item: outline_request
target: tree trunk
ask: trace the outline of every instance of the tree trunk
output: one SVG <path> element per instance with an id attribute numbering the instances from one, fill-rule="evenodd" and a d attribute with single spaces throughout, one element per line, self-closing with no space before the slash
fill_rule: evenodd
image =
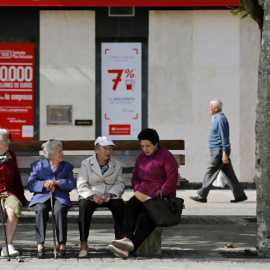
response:
<path id="1" fill-rule="evenodd" d="M 262 37 L 262 41 L 258 74 L 258 96 L 256 112 L 256 174 L 254 179 L 257 187 L 257 222 L 258 226 L 257 237 L 257 252 L 259 257 L 270 257 L 270 0 L 258 0 L 264 10 L 264 15 Z"/>
<path id="2" fill-rule="evenodd" d="M 260 31 L 262 31 L 263 25 L 263 9 L 259 3 L 258 0 L 241 0 L 246 10 L 254 21 L 256 21 L 258 24 Z"/>

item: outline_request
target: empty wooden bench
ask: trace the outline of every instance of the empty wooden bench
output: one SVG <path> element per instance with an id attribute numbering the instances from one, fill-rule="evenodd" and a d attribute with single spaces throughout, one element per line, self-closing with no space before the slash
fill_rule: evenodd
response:
<path id="1" fill-rule="evenodd" d="M 15 141 L 10 143 L 10 149 L 16 153 L 18 165 L 21 175 L 24 187 L 27 188 L 27 181 L 29 177 L 31 169 L 31 163 L 44 157 L 40 146 L 46 141 Z M 132 176 L 132 171 L 135 165 L 136 158 L 141 152 L 139 141 L 129 140 L 114 140 L 115 145 L 112 156 L 123 164 L 123 176 L 126 188 L 132 188 L 131 180 Z M 69 141 L 63 140 L 64 160 L 70 162 L 74 167 L 73 171 L 75 180 L 77 179 L 77 175 L 81 165 L 82 160 L 83 160 L 94 154 L 94 140 L 89 140 L 85 141 L 79 140 L 75 140 Z M 148 255 L 152 256 L 161 254 L 161 240 L 162 228 L 157 227 L 155 231 L 148 237 L 137 251 L 135 255 Z M 184 140 L 161 140 L 160 145 L 173 152 L 173 154 L 179 166 L 185 165 L 185 157 L 183 153 L 184 147 Z M 73 212 L 78 210 L 78 201 L 72 201 L 72 207 L 69 211 Z M 178 186 L 184 183 L 188 183 L 187 180 L 179 175 Z M 23 207 L 22 211 L 33 211 L 32 207 Z M 107 207 L 98 207 L 96 211 L 107 211 Z"/>

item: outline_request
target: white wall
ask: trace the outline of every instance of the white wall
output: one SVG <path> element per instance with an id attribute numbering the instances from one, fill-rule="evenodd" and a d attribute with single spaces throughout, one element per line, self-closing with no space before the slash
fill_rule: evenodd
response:
<path id="1" fill-rule="evenodd" d="M 93 139 L 95 135 L 95 15 L 94 11 L 41 11 L 40 14 L 40 140 L 53 138 L 58 139 Z M 47 125 L 47 118 L 46 105 L 72 105 L 72 125 Z M 74 119 L 93 119 L 93 126 L 75 126 Z"/>
<path id="2" fill-rule="evenodd" d="M 240 21 L 240 93 L 239 116 L 240 124 L 239 153 L 239 165 L 241 169 L 241 175 L 243 175 L 243 179 L 250 179 L 252 180 L 255 174 L 255 128 L 257 96 L 258 80 L 259 51 L 260 41 L 260 35 L 257 24 L 251 19 L 246 19 Z"/>
<path id="3" fill-rule="evenodd" d="M 231 156 L 236 173 L 240 181 L 251 182 L 255 172 L 255 142 L 254 131 L 256 98 L 257 72 L 259 53 L 259 31 L 257 25 L 250 19 L 243 20 L 239 17 L 232 16 L 228 11 L 202 11 L 150 11 L 149 48 L 149 126 L 157 129 L 162 139 L 184 139 L 186 144 L 186 165 L 180 169 L 181 175 L 193 183 L 202 181 L 204 173 L 209 161 L 208 138 L 211 122 L 211 117 L 208 113 L 208 105 L 210 100 L 217 97 L 223 101 L 224 105 L 223 110 L 230 123 L 232 152 Z"/>
<path id="4" fill-rule="evenodd" d="M 255 170 L 255 137 L 254 132 L 257 83 L 257 75 L 260 40 L 258 26 L 250 19 L 243 19 L 231 15 L 229 11 L 203 11 L 150 11 L 149 22 L 149 94 L 148 98 L 149 112 L 149 126 L 157 129 L 161 139 L 184 139 L 186 144 L 186 165 L 180 168 L 181 175 L 192 182 L 201 182 L 209 161 L 208 138 L 211 122 L 211 117 L 208 112 L 208 105 L 210 100 L 216 97 L 221 99 L 224 104 L 223 110 L 229 120 L 230 126 L 232 151 L 231 158 L 237 175 L 242 182 L 252 182 Z M 95 120 L 92 127 L 74 126 L 74 119 L 95 119 L 95 11 L 41 11 L 40 16 L 40 139 L 54 138 L 61 139 L 95 139 Z M 46 125 L 46 105 L 73 105 L 73 120 L 72 125 Z"/>

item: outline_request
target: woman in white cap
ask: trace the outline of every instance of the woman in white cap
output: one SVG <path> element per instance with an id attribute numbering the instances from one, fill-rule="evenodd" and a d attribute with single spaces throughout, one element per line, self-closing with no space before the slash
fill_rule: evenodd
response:
<path id="1" fill-rule="evenodd" d="M 119 239 L 122 224 L 122 220 L 124 203 L 122 197 L 121 197 L 125 189 L 124 181 L 122 175 L 122 166 L 120 162 L 112 158 L 112 150 L 115 145 L 110 138 L 103 136 L 97 138 L 94 143 L 95 147 L 95 154 L 92 156 L 82 161 L 77 181 L 77 188 L 79 195 L 79 211 L 78 222 L 80 235 L 81 247 L 79 254 L 79 258 L 83 258 L 87 257 L 88 251 L 88 238 L 92 216 L 96 208 L 103 206 L 108 207 L 112 213 L 114 221 L 115 239 Z"/>

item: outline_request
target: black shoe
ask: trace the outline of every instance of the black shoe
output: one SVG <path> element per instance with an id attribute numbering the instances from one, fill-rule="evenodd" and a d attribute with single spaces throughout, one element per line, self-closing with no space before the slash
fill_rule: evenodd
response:
<path id="1" fill-rule="evenodd" d="M 198 202 L 205 203 L 207 202 L 207 198 L 202 198 L 199 196 L 193 196 L 195 197 L 191 196 L 190 197 L 191 199 Z"/>
<path id="2" fill-rule="evenodd" d="M 60 249 L 59 248 L 58 255 L 60 258 L 64 258 L 66 255 L 66 250 Z"/>
<path id="3" fill-rule="evenodd" d="M 42 249 L 37 250 L 37 257 L 40 258 L 40 259 L 45 257 L 45 249 L 44 248 Z"/>
<path id="4" fill-rule="evenodd" d="M 236 199 L 229 201 L 232 203 L 236 203 L 247 200 L 248 199 L 246 195 L 244 195 Z"/>

